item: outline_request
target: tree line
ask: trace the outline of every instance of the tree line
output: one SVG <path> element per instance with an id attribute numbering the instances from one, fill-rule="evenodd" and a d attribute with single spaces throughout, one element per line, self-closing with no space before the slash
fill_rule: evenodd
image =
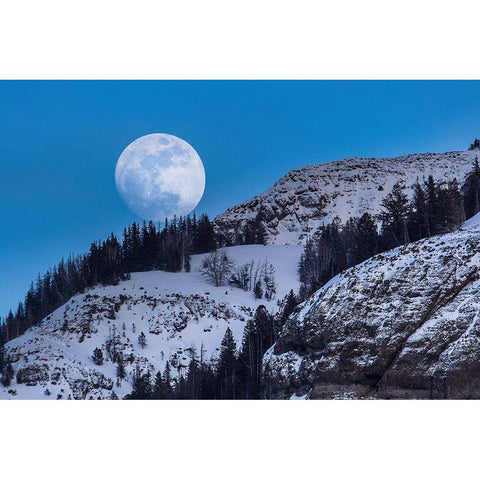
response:
<path id="1" fill-rule="evenodd" d="M 305 299 L 341 271 L 358 264 L 374 255 L 411 242 L 434 235 L 450 232 L 480 211 L 480 165 L 476 159 L 461 188 L 456 179 L 448 182 L 435 181 L 431 175 L 424 183 L 416 182 L 413 195 L 410 201 L 404 191 L 404 184 L 398 181 L 380 203 L 382 208 L 378 218 L 381 228 L 377 228 L 376 219 L 367 212 L 359 218 L 350 218 L 344 225 L 337 219 L 319 229 L 317 233 L 306 242 L 299 265 L 299 272 L 301 284 L 300 297 Z"/>
<path id="2" fill-rule="evenodd" d="M 131 272 L 151 270 L 160 270 L 174 272 L 183 270 L 190 271 L 190 255 L 205 253 L 216 250 L 217 243 L 212 223 L 207 215 L 203 214 L 197 219 L 195 213 L 192 218 L 186 217 L 175 218 L 171 221 L 166 221 L 162 226 L 153 222 L 134 223 L 124 229 L 122 242 L 112 233 L 106 240 L 93 242 L 88 253 L 63 259 L 54 267 L 32 282 L 23 302 L 20 302 L 15 312 L 10 311 L 5 319 L 0 322 L 0 345 L 23 334 L 27 329 L 41 321 L 73 296 L 99 284 L 106 285 L 116 285 L 121 280 L 128 279 Z"/>

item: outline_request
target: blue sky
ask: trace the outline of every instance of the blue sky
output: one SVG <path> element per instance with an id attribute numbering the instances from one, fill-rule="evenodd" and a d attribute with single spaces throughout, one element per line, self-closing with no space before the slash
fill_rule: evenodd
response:
<path id="1" fill-rule="evenodd" d="M 206 173 L 206 190 L 197 212 L 206 212 L 212 217 L 229 207 L 262 192 L 290 169 L 308 164 L 355 156 L 389 156 L 426 151 L 439 152 L 467 148 L 474 137 L 480 137 L 480 82 L 381 82 L 213 81 L 193 82 L 158 81 L 20 82 L 0 81 L 0 317 L 22 300 L 31 280 L 64 257 L 88 250 L 91 241 L 105 237 L 111 231 L 117 233 L 137 218 L 125 207 L 115 188 L 114 168 L 121 151 L 137 137 L 154 132 L 170 133 L 183 138 L 195 148 L 204 162 Z"/>

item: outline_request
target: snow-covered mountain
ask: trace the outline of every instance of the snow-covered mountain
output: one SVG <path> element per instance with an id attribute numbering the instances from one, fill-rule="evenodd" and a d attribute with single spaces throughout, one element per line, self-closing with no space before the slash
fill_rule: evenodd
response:
<path id="1" fill-rule="evenodd" d="M 398 180 L 404 180 L 406 194 L 411 194 L 413 185 L 431 175 L 437 180 L 463 180 L 478 154 L 478 150 L 440 154 L 421 154 L 389 159 L 351 159 L 309 166 L 291 171 L 263 194 L 227 211 L 214 220 L 217 231 L 233 238 L 262 208 L 269 244 L 229 247 L 224 249 L 239 267 L 253 261 L 257 266 L 267 261 L 275 267 L 276 295 L 270 300 L 256 300 L 253 293 L 230 285 L 217 287 L 200 272 L 205 255 L 192 256 L 192 271 L 177 273 L 155 271 L 132 274 L 131 279 L 116 286 L 97 287 L 72 298 L 37 325 L 4 346 L 13 365 L 16 376 L 9 387 L 0 387 L 0 398 L 109 398 L 113 391 L 120 399 L 132 390 L 132 373 L 138 364 L 143 370 L 162 371 L 168 359 L 175 373 L 184 373 L 193 356 L 216 360 L 227 326 L 231 329 L 237 345 L 241 342 L 244 326 L 261 303 L 271 312 L 279 310 L 279 301 L 292 289 L 296 292 L 299 288 L 297 269 L 304 239 L 321 225 L 339 217 L 343 221 L 366 212 L 378 214 L 382 199 Z M 376 256 L 334 278 L 297 309 L 287 322 L 277 342 L 265 355 L 264 366 L 269 378 L 268 390 L 279 398 L 392 398 L 480 398 L 480 215 L 470 220 L 458 231 L 420 241 Z M 111 346 L 123 354 L 128 376 L 119 383 L 116 378 L 116 365 L 109 359 Z M 96 348 L 102 349 L 105 360 L 100 366 L 91 357 Z M 142 331 L 147 338 L 143 349 L 137 339 Z"/>
<path id="2" fill-rule="evenodd" d="M 426 180 L 430 174 L 438 181 L 447 181 L 456 178 L 461 184 L 467 172 L 471 170 L 475 158 L 479 154 L 478 150 L 437 153 L 414 154 L 395 158 L 351 158 L 333 162 L 316 164 L 293 170 L 289 172 L 264 193 L 228 210 L 214 219 L 215 229 L 229 238 L 234 244 L 237 232 L 241 232 L 248 220 L 254 218 L 262 207 L 269 244 L 300 244 L 321 225 L 338 217 L 344 222 L 353 216 L 360 216 L 367 211 L 374 215 L 379 212 L 382 199 L 392 188 L 395 183 L 400 180 L 404 181 L 406 194 L 411 196 L 415 182 Z"/>
<path id="3" fill-rule="evenodd" d="M 265 299 L 256 300 L 252 292 L 229 286 L 216 287 L 199 272 L 205 255 L 192 256 L 192 272 L 172 273 L 157 271 L 132 274 L 131 279 L 116 286 L 96 287 L 83 294 L 75 296 L 33 328 L 5 345 L 7 353 L 13 361 L 16 378 L 9 387 L 0 387 L 0 398 L 40 399 L 45 398 L 109 398 L 113 391 L 120 398 L 132 390 L 131 375 L 136 364 L 145 369 L 163 370 L 168 359 L 174 368 L 172 373 L 185 371 L 193 354 L 200 358 L 201 348 L 205 359 L 215 358 L 226 329 L 230 326 L 238 345 L 241 341 L 244 326 L 261 303 L 273 312 L 279 308 L 278 302 L 291 289 L 297 290 L 299 286 L 296 272 L 301 249 L 297 246 L 272 246 L 254 245 L 232 247 L 224 249 L 238 267 L 252 261 L 259 265 L 266 260 L 275 266 L 276 295 L 270 302 Z M 108 360 L 106 345 L 112 338 L 118 351 L 123 352 L 129 377 L 117 386 L 114 363 Z M 92 359 L 93 349 L 101 348 L 106 359 L 103 365 L 96 365 Z M 146 345 L 143 349 L 137 341 L 141 331 L 146 335 Z"/>
<path id="4" fill-rule="evenodd" d="M 264 361 L 272 381 L 272 388 L 279 397 L 302 396 L 313 398 L 480 398 L 480 213 L 455 232 L 422 240 L 376 256 L 340 274 L 319 290 L 289 318 L 276 344 L 267 352 Z"/>

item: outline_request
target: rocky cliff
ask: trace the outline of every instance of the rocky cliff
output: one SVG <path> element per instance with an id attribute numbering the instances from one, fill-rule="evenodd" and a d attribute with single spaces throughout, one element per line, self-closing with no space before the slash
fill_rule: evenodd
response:
<path id="1" fill-rule="evenodd" d="M 475 158 L 479 151 L 470 151 L 439 154 L 428 153 L 381 159 L 351 158 L 339 161 L 315 164 L 291 171 L 278 181 L 267 191 L 243 203 L 229 209 L 214 219 L 216 231 L 222 234 L 234 244 L 237 235 L 244 227 L 247 221 L 255 218 L 261 208 L 264 216 L 263 223 L 267 233 L 267 244 L 300 244 L 320 226 L 338 217 L 344 222 L 353 216 L 360 216 L 367 211 L 374 215 L 380 211 L 381 201 L 397 181 L 403 180 L 407 195 L 412 196 L 412 186 L 418 181 L 423 182 L 430 175 L 441 182 L 456 179 L 461 183 L 467 172 L 471 170 Z"/>
<path id="2" fill-rule="evenodd" d="M 480 221 L 470 221 L 464 228 L 452 233 L 420 241 L 374 257 L 334 278 L 317 292 L 290 317 L 277 342 L 267 353 L 264 360 L 269 376 L 269 386 L 278 398 L 306 395 L 312 398 L 480 398 Z"/>

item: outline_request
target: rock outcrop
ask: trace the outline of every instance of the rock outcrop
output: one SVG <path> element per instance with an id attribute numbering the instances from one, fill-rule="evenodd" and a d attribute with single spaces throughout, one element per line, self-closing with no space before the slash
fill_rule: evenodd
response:
<path id="1" fill-rule="evenodd" d="M 264 360 L 272 390 L 278 398 L 308 394 L 310 398 L 480 398 L 480 228 L 475 224 L 467 229 L 423 240 L 374 257 L 359 265 L 340 274 L 318 291 L 289 318 L 277 342 L 267 353 Z"/>
<path id="2" fill-rule="evenodd" d="M 403 181 L 406 195 L 411 196 L 413 192 L 413 185 L 418 181 L 422 182 L 432 175 L 437 181 L 447 181 L 456 178 L 461 184 L 467 172 L 471 170 L 475 157 L 479 155 L 477 151 L 453 152 L 441 154 L 416 154 L 393 158 L 377 159 L 351 158 L 339 161 L 311 165 L 290 171 L 265 192 L 243 203 L 229 209 L 214 219 L 215 230 L 229 242 L 236 244 L 247 222 L 253 220 L 262 209 L 263 216 L 262 222 L 267 234 L 267 244 L 302 244 L 308 235 L 312 235 L 322 224 L 328 223 L 338 216 L 344 223 L 350 217 L 359 217 L 367 211 L 373 215 L 379 214 L 382 199 L 391 189 L 397 181 Z"/>

